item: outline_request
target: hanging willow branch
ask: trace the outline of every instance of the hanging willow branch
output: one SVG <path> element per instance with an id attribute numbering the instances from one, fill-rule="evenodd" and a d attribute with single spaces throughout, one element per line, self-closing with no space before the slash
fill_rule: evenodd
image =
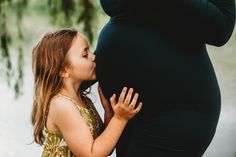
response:
<path id="1" fill-rule="evenodd" d="M 16 20 L 17 26 L 17 30 L 18 38 L 20 42 L 18 46 L 18 52 L 17 67 L 18 75 L 16 79 L 16 82 L 14 86 L 15 91 L 16 95 L 15 93 L 16 99 L 21 93 L 22 95 L 22 89 L 21 91 L 23 84 L 23 72 L 24 58 L 22 45 L 24 37 L 22 31 L 22 21 L 23 15 L 22 11 L 27 5 L 27 0 L 18 0 L 16 3 L 16 10 L 17 16 Z"/>
<path id="2" fill-rule="evenodd" d="M 13 87 L 15 91 L 15 95 L 16 99 L 21 93 L 22 95 L 23 77 L 23 67 L 24 61 L 22 43 L 23 37 L 22 28 L 22 23 L 23 11 L 27 4 L 27 0 L 0 0 L 0 20 L 1 18 L 0 25 L 1 30 L 0 33 L 0 59 L 1 63 L 0 72 L 1 72 L 0 76 L 5 80 L 6 80 L 9 87 Z M 13 35 L 19 40 L 17 48 L 18 46 L 17 64 L 16 66 L 17 68 L 15 73 L 12 61 L 13 60 L 12 56 L 10 56 L 14 54 L 10 53 L 9 49 L 12 43 L 11 36 L 12 35 L 8 29 L 8 19 L 11 18 L 7 16 L 13 13 L 8 11 L 14 9 L 15 10 L 16 16 L 17 17 L 15 23 L 16 21 L 17 35 Z"/>
<path id="3" fill-rule="evenodd" d="M 77 21 L 79 23 L 84 22 L 84 28 L 83 30 L 84 32 L 88 37 L 91 43 L 93 43 L 94 39 L 94 35 L 93 26 L 95 25 L 93 25 L 96 20 L 97 22 L 96 15 L 96 10 L 95 5 L 90 1 L 92 0 L 81 0 L 82 7 L 83 6 L 84 6 L 82 11 L 81 9 L 80 15 Z"/>
<path id="4" fill-rule="evenodd" d="M 12 75 L 12 64 L 10 60 L 9 46 L 11 43 L 11 38 L 7 28 L 7 8 L 9 7 L 10 3 L 10 1 L 8 0 L 0 0 L 0 20 L 1 18 L 0 25 L 1 30 L 0 33 L 0 57 L 1 61 L 0 72 L 0 76 L 6 80 L 7 80 L 8 86 L 10 86 L 10 79 Z"/>
<path id="5" fill-rule="evenodd" d="M 52 23 L 56 25 L 63 26 L 71 26 L 73 23 L 72 16 L 73 18 L 73 12 L 74 14 L 76 4 L 74 0 L 48 0 L 50 14 L 52 18 Z"/>
<path id="6" fill-rule="evenodd" d="M 96 6 L 97 2 L 93 0 L 48 0 L 49 7 L 50 11 L 50 14 L 52 18 L 52 23 L 61 26 L 66 27 L 73 26 L 77 24 L 83 24 L 83 32 L 88 38 L 91 43 L 93 43 L 94 39 L 95 29 L 94 30 L 95 25 L 93 24 L 97 21 L 97 17 L 96 14 L 97 10 Z"/>

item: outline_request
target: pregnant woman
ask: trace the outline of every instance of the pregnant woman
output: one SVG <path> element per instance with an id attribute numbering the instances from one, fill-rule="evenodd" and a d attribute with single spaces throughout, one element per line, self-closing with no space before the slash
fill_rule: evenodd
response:
<path id="1" fill-rule="evenodd" d="M 114 92 L 119 93 L 123 86 L 132 87 L 140 94 L 139 100 L 143 102 L 143 107 L 139 114 L 127 126 L 121 137 L 117 146 L 117 157 L 198 157 L 202 156 L 209 145 L 214 135 L 218 121 L 221 105 L 221 101 L 219 88 L 213 67 L 206 48 L 206 44 L 217 46 L 222 46 L 228 41 L 233 31 L 235 20 L 235 0 L 147 0 L 143 1 L 137 0 L 100 0 L 101 5 L 104 10 L 111 18 L 101 31 L 96 49 L 97 77 L 106 97 L 110 98 Z"/>

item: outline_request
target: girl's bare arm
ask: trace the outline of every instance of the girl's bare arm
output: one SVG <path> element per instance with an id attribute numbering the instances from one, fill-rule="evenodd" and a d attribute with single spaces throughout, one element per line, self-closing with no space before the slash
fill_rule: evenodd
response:
<path id="1" fill-rule="evenodd" d="M 112 96 L 110 100 L 114 111 L 114 115 L 111 119 L 109 123 L 103 132 L 94 140 L 87 125 L 86 124 L 75 105 L 69 101 L 64 99 L 58 99 L 58 101 L 53 102 L 51 108 L 51 115 L 53 121 L 58 128 L 62 134 L 68 146 L 75 156 L 80 157 L 104 157 L 109 155 L 112 150 L 115 146 L 119 138 L 129 119 L 133 117 L 137 113 L 138 113 L 141 108 L 142 104 L 140 103 L 136 109 L 135 106 L 138 98 L 138 94 L 136 94 L 131 101 L 132 93 L 130 89 L 126 97 L 127 88 L 124 88 L 117 103 L 115 99 L 115 95 Z"/>

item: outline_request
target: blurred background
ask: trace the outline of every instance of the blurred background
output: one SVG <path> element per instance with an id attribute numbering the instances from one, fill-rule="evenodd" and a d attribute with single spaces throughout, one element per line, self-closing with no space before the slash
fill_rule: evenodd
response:
<path id="1" fill-rule="evenodd" d="M 53 31 L 62 27 L 73 27 L 87 36 L 91 47 L 91 51 L 95 49 L 98 34 L 109 18 L 103 11 L 99 5 L 99 0 L 43 0 L 39 1 L 35 0 L 0 0 L 0 157 L 5 157 L 22 156 L 26 157 L 33 156 L 40 156 L 42 151 L 41 147 L 32 142 L 33 138 L 32 135 L 33 133 L 30 119 L 32 106 L 33 78 L 31 67 L 31 51 L 33 46 L 46 32 Z M 204 157 L 236 157 L 236 30 L 228 43 L 222 47 L 207 46 L 216 73 L 221 91 L 222 101 L 222 109 L 216 133 L 214 139 L 204 155 Z M 92 93 L 90 96 L 102 117 L 104 112 L 101 106 L 97 91 L 97 83 L 92 88 Z M 116 157 L 114 152 L 111 157 Z"/>

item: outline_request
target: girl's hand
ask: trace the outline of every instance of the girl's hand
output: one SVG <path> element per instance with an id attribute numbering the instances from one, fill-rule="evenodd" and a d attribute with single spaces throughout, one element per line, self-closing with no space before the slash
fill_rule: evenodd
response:
<path id="1" fill-rule="evenodd" d="M 101 102 L 102 105 L 106 113 L 107 112 L 113 112 L 112 109 L 111 105 L 107 99 L 105 97 L 103 93 L 99 84 L 98 85 L 98 91 Z"/>
<path id="2" fill-rule="evenodd" d="M 128 92 L 128 94 L 127 91 L 127 87 L 124 87 L 121 93 L 117 104 L 116 100 L 116 96 L 114 93 L 113 95 L 110 99 L 111 105 L 114 112 L 114 117 L 115 117 L 121 120 L 127 121 L 132 118 L 141 110 L 142 106 L 142 102 L 140 102 L 138 106 L 135 108 L 136 103 L 139 95 L 136 92 L 132 100 L 131 99 L 131 98 L 133 94 L 133 88 L 130 88 Z M 126 96 L 126 92 L 127 94 Z"/>

